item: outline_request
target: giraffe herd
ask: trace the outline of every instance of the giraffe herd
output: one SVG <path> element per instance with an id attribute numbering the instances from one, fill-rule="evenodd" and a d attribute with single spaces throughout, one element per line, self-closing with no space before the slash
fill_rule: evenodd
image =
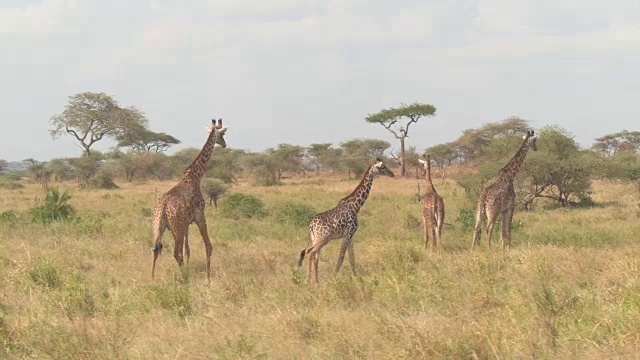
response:
<path id="1" fill-rule="evenodd" d="M 222 126 L 222 119 L 212 119 L 212 124 L 206 141 L 201 151 L 184 172 L 179 182 L 163 195 L 156 206 L 152 226 L 154 236 L 152 278 L 154 277 L 156 261 L 162 250 L 162 236 L 167 228 L 171 231 L 175 243 L 174 256 L 179 266 L 189 259 L 188 228 L 191 223 L 196 223 L 205 244 L 207 278 L 210 282 L 212 245 L 208 235 L 206 220 L 204 214 L 205 202 L 201 191 L 200 184 L 215 145 L 226 147 L 225 136 L 227 128 Z M 337 274 L 348 251 L 352 273 L 356 276 L 356 264 L 353 246 L 353 237 L 358 227 L 358 214 L 368 197 L 375 177 L 379 175 L 394 177 L 394 173 L 383 164 L 382 159 L 378 158 L 365 171 L 361 180 L 352 193 L 341 199 L 335 207 L 312 217 L 309 224 L 309 243 L 299 254 L 298 267 L 302 266 L 305 256 L 307 260 L 307 269 L 306 276 L 308 283 L 314 273 L 315 282 L 318 282 L 318 268 L 320 251 L 330 240 L 343 239 L 335 270 Z M 476 218 L 471 249 L 480 242 L 482 220 L 486 215 L 488 242 L 490 248 L 492 231 L 498 216 L 502 215 L 502 242 L 505 249 L 511 247 L 511 230 L 516 198 L 513 181 L 524 160 L 529 149 L 537 150 L 536 143 L 537 137 L 531 129 L 523 136 L 524 141 L 515 155 L 498 173 L 497 178 L 481 192 L 477 206 Z M 431 238 L 431 250 L 441 251 L 442 230 L 445 216 L 445 207 L 443 199 L 437 192 L 431 178 L 431 156 L 426 154 L 419 161 L 424 166 L 427 189 L 422 201 L 422 209 L 424 232 L 422 237 L 425 250 Z"/>

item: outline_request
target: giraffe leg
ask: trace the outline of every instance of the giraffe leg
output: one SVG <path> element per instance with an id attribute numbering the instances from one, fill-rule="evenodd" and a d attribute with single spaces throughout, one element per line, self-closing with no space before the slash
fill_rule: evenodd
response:
<path id="1" fill-rule="evenodd" d="M 315 253 L 313 250 L 313 248 L 311 248 L 311 249 L 307 251 L 307 271 L 306 278 L 308 283 L 311 279 L 312 271 L 312 266 L 314 261 Z"/>
<path id="2" fill-rule="evenodd" d="M 342 243 L 341 246 L 338 259 L 336 264 L 335 273 L 337 274 L 343 263 L 346 251 L 348 246 L 347 239 L 345 238 Z"/>
<path id="3" fill-rule="evenodd" d="M 189 238 L 188 232 L 188 228 L 186 232 L 185 231 L 184 244 L 184 252 L 185 262 L 188 263 L 189 263 L 190 255 L 190 251 L 188 238 Z"/>
<path id="4" fill-rule="evenodd" d="M 511 205 L 503 212 L 502 217 L 502 233 L 503 249 L 510 249 L 511 247 L 512 220 L 514 212 L 515 204 Z"/>
<path id="5" fill-rule="evenodd" d="M 442 230 L 444 222 L 444 211 L 442 210 L 440 214 L 436 217 L 436 233 L 437 247 L 438 251 L 442 251 L 441 250 L 442 243 L 441 245 Z"/>
<path id="6" fill-rule="evenodd" d="M 313 261 L 314 261 L 313 265 L 314 265 L 315 278 L 315 282 L 318 283 L 319 281 L 318 276 L 319 258 L 320 254 L 320 250 L 318 250 L 318 251 L 314 253 Z"/>
<path id="7" fill-rule="evenodd" d="M 196 216 L 195 221 L 198 227 L 204 243 L 206 251 L 206 264 L 207 278 L 210 283 L 211 269 L 210 271 L 211 265 L 212 245 L 208 234 L 206 222 L 204 215 L 204 213 L 200 213 Z"/>
<path id="8" fill-rule="evenodd" d="M 174 253 L 174 257 L 176 260 L 179 266 L 182 267 L 183 263 L 183 255 L 184 237 L 184 233 L 185 231 L 183 227 L 178 227 L 174 231 L 172 226 L 175 243 Z"/>
<path id="9" fill-rule="evenodd" d="M 428 241 L 428 230 L 427 219 L 426 215 L 423 215 L 423 245 L 425 250 L 427 249 Z"/>
<path id="10" fill-rule="evenodd" d="M 351 241 L 350 240 L 347 248 L 349 255 L 349 259 L 352 270 L 354 276 L 357 276 L 356 271 L 356 264 L 354 252 L 353 247 L 353 242 Z"/>
<path id="11" fill-rule="evenodd" d="M 486 214 L 486 208 L 484 203 L 481 199 L 478 204 L 476 215 L 476 219 L 474 229 L 471 249 L 474 250 L 473 249 L 476 244 L 480 246 L 481 236 L 481 226 L 483 214 Z"/>
<path id="12" fill-rule="evenodd" d="M 496 210 L 492 209 L 487 209 L 487 230 L 486 228 L 488 239 L 488 245 L 490 249 L 491 247 L 492 233 L 495 223 L 500 213 L 499 209 Z"/>
<path id="13" fill-rule="evenodd" d="M 434 245 L 437 249 L 437 243 L 436 230 L 432 225 L 430 233 L 431 239 L 431 244 L 430 248 L 431 252 L 434 252 Z"/>
<path id="14" fill-rule="evenodd" d="M 153 225 L 154 239 L 155 239 L 154 243 L 154 247 L 152 249 L 153 254 L 152 273 L 152 279 L 154 279 L 156 262 L 161 252 L 163 246 L 162 243 L 162 238 L 164 233 L 166 229 L 166 222 L 163 217 L 155 217 Z"/>

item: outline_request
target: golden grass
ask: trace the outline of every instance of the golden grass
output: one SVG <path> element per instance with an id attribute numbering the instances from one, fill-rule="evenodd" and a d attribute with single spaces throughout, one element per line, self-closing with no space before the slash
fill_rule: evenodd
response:
<path id="1" fill-rule="evenodd" d="M 338 275 L 333 274 L 339 245 L 336 240 L 323 249 L 320 266 L 320 285 L 305 284 L 303 271 L 293 267 L 299 252 L 307 243 L 307 229 L 277 224 L 272 217 L 239 221 L 225 218 L 215 209 L 207 208 L 209 230 L 214 246 L 214 278 L 208 286 L 204 269 L 204 248 L 195 225 L 191 229 L 191 262 L 181 272 L 172 256 L 173 240 L 168 232 L 164 236 L 165 250 L 159 260 L 155 281 L 151 281 L 151 220 L 147 213 L 155 204 L 155 189 L 164 192 L 175 182 L 123 183 L 118 191 L 79 191 L 72 183 L 59 186 L 72 192 L 71 202 L 81 219 L 70 223 L 38 224 L 29 222 L 27 211 L 41 191 L 35 184 L 14 191 L 0 190 L 0 212 L 14 210 L 22 215 L 16 222 L 0 222 L 0 358 L 88 358 L 92 359 L 245 358 L 292 359 L 381 358 L 501 358 L 639 358 L 640 348 L 640 211 L 633 186 L 596 182 L 594 199 L 602 205 L 587 209 L 557 209 L 541 203 L 533 213 L 518 212 L 514 220 L 522 223 L 513 235 L 514 249 L 503 254 L 497 235 L 494 250 L 488 250 L 484 242 L 480 250 L 470 251 L 471 231 L 456 220 L 460 209 L 473 206 L 451 181 L 437 187 L 448 208 L 441 255 L 421 250 L 420 206 L 412 199 L 416 191 L 415 179 L 376 179 L 371 196 L 360 214 L 361 225 L 354 240 L 359 277 L 352 277 L 347 263 Z M 353 189 L 358 180 L 324 179 L 291 179 L 281 187 L 263 188 L 240 184 L 231 190 L 257 195 L 263 200 L 268 211 L 290 200 L 325 211 Z"/>

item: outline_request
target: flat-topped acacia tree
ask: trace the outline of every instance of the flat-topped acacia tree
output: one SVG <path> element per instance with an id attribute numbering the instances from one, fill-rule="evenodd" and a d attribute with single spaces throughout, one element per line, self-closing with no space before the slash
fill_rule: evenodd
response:
<path id="1" fill-rule="evenodd" d="M 377 123 L 381 125 L 388 131 L 392 133 L 394 137 L 400 141 L 400 155 L 404 160 L 405 150 L 405 141 L 409 133 L 409 128 L 413 123 L 417 123 L 421 118 L 435 115 L 436 109 L 433 105 L 418 103 L 416 102 L 408 105 L 402 104 L 401 107 L 384 109 L 376 113 L 367 115 L 365 121 L 369 123 Z M 404 161 L 401 162 L 401 175 L 405 176 L 406 172 L 405 169 L 406 165 Z"/>

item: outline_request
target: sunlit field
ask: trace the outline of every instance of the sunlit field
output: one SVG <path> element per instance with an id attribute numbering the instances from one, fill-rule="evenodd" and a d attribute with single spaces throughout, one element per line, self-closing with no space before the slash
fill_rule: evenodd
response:
<path id="1" fill-rule="evenodd" d="M 415 179 L 380 178 L 375 181 L 371 195 L 362 210 L 355 245 L 358 276 L 353 277 L 347 260 L 337 275 L 333 274 L 340 243 L 334 240 L 321 251 L 319 284 L 305 282 L 305 270 L 294 267 L 300 250 L 308 243 L 307 228 L 278 220 L 273 214 L 289 201 L 311 206 L 318 212 L 329 209 L 353 190 L 359 180 L 336 177 L 290 178 L 280 187 L 255 187 L 242 182 L 229 190 L 258 196 L 265 204 L 265 217 L 237 220 L 223 216 L 220 209 L 207 206 L 208 229 L 214 246 L 212 282 L 208 284 L 204 266 L 204 246 L 195 224 L 190 229 L 191 261 L 181 271 L 173 257 L 173 239 L 168 231 L 164 237 L 165 248 L 157 264 L 155 281 L 151 279 L 151 215 L 157 197 L 176 182 L 117 183 L 121 189 L 82 191 L 72 182 L 61 184 L 59 189 L 69 191 L 77 219 L 48 224 L 32 223 L 28 211 L 44 193 L 38 184 L 26 184 L 24 189 L 0 190 L 0 212 L 15 211 L 0 218 L 0 358 L 193 359 L 334 359 L 355 358 L 378 359 L 465 359 L 640 358 L 640 212 L 638 194 L 632 185 L 608 182 L 594 182 L 594 208 L 565 209 L 540 201 L 532 212 L 517 212 L 514 217 L 513 249 L 503 253 L 497 226 L 492 250 L 488 250 L 485 235 L 481 246 L 470 252 L 472 232 L 466 210 L 476 207 L 452 180 L 436 186 L 447 207 L 441 255 L 422 249 L 422 226 Z"/>

